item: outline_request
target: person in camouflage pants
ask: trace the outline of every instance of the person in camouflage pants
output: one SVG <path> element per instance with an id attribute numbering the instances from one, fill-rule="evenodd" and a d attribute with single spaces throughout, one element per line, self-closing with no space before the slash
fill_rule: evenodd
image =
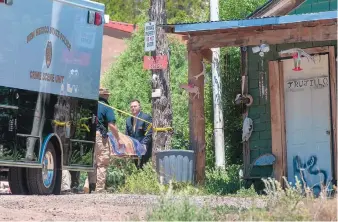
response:
<path id="1" fill-rule="evenodd" d="M 118 134 L 118 130 L 116 124 L 115 126 L 116 120 L 114 110 L 109 106 L 108 99 L 110 94 L 108 90 L 100 88 L 99 99 L 97 117 L 98 121 L 97 126 L 96 137 L 94 165 L 96 169 L 94 173 L 88 173 L 88 177 L 90 193 L 94 192 L 100 192 L 105 191 L 105 186 L 107 173 L 107 169 L 109 165 L 110 161 L 110 155 L 111 149 L 107 133 L 109 128 L 117 140 L 119 145 L 122 145 Z"/>

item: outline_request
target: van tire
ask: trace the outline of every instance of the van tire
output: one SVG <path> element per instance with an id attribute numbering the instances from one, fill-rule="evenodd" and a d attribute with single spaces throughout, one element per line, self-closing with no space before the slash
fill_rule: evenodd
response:
<path id="1" fill-rule="evenodd" d="M 42 163 L 43 167 L 38 169 L 36 168 L 31 168 L 27 169 L 28 187 L 29 192 L 30 194 L 41 195 L 48 195 L 53 194 L 57 179 L 57 175 L 60 171 L 58 169 L 57 158 L 54 146 L 52 142 L 48 142 L 47 147 L 43 155 L 42 159 Z M 52 166 L 52 169 L 48 169 L 51 168 Z"/>
<path id="2" fill-rule="evenodd" d="M 18 167 L 11 167 L 9 168 L 8 177 L 8 181 L 10 190 L 13 195 L 25 195 L 29 194 L 28 188 L 27 185 L 26 172 L 26 168 Z"/>

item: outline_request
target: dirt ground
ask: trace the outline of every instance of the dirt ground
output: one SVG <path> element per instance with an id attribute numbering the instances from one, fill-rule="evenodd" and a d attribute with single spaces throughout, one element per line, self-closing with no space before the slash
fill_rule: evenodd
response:
<path id="1" fill-rule="evenodd" d="M 18 196 L 6 194 L 0 194 L 0 221 L 34 221 L 62 221 L 85 221 L 101 220 L 108 221 L 145 220 L 148 209 L 149 210 L 158 203 L 159 199 L 157 196 L 149 195 L 108 194 L 84 194 L 70 195 L 48 196 Z M 251 205 L 250 200 L 234 198 L 199 197 L 195 197 L 191 199 L 197 204 L 220 205 L 234 205 L 236 206 Z M 263 204 L 258 202 L 258 205 Z"/>
<path id="2" fill-rule="evenodd" d="M 26 196 L 4 195 L 0 195 L 0 221 L 6 220 L 7 221 L 19 220 L 30 221 L 36 220 L 43 221 L 59 220 L 68 221 L 82 220 L 96 221 L 100 220 L 111 221 L 121 221 L 141 219 L 141 220 L 145 218 L 147 208 L 145 204 L 139 202 L 138 198 L 128 198 L 110 194 L 91 195 L 87 194 L 80 194 L 76 195 L 43 196 Z"/>

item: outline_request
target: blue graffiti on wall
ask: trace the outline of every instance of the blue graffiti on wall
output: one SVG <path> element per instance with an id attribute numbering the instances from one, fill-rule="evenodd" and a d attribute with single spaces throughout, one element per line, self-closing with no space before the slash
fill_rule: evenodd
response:
<path id="1" fill-rule="evenodd" d="M 303 164 L 299 156 L 295 156 L 293 159 L 293 165 L 295 177 L 296 175 L 300 181 L 302 185 L 306 184 L 306 186 L 310 186 L 309 181 L 306 180 L 306 174 L 320 176 L 320 184 L 316 184 L 312 186 L 314 193 L 319 193 L 321 189 L 321 184 L 326 185 L 328 181 L 327 180 L 328 177 L 326 172 L 318 167 L 314 168 L 317 163 L 317 157 L 313 155 L 307 160 Z"/>

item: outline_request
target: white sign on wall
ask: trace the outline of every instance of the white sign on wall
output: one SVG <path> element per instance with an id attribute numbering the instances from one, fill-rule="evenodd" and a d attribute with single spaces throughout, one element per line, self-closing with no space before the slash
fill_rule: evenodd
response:
<path id="1" fill-rule="evenodd" d="M 329 77 L 327 76 L 324 76 L 320 77 L 306 79 L 302 79 L 290 80 L 286 82 L 287 91 L 302 91 L 306 88 L 310 88 L 319 89 L 330 86 L 329 85 Z"/>
<path id="2" fill-rule="evenodd" d="M 145 50 L 146 52 L 155 51 L 156 49 L 156 23 L 154 22 L 147 22 L 145 25 Z"/>

